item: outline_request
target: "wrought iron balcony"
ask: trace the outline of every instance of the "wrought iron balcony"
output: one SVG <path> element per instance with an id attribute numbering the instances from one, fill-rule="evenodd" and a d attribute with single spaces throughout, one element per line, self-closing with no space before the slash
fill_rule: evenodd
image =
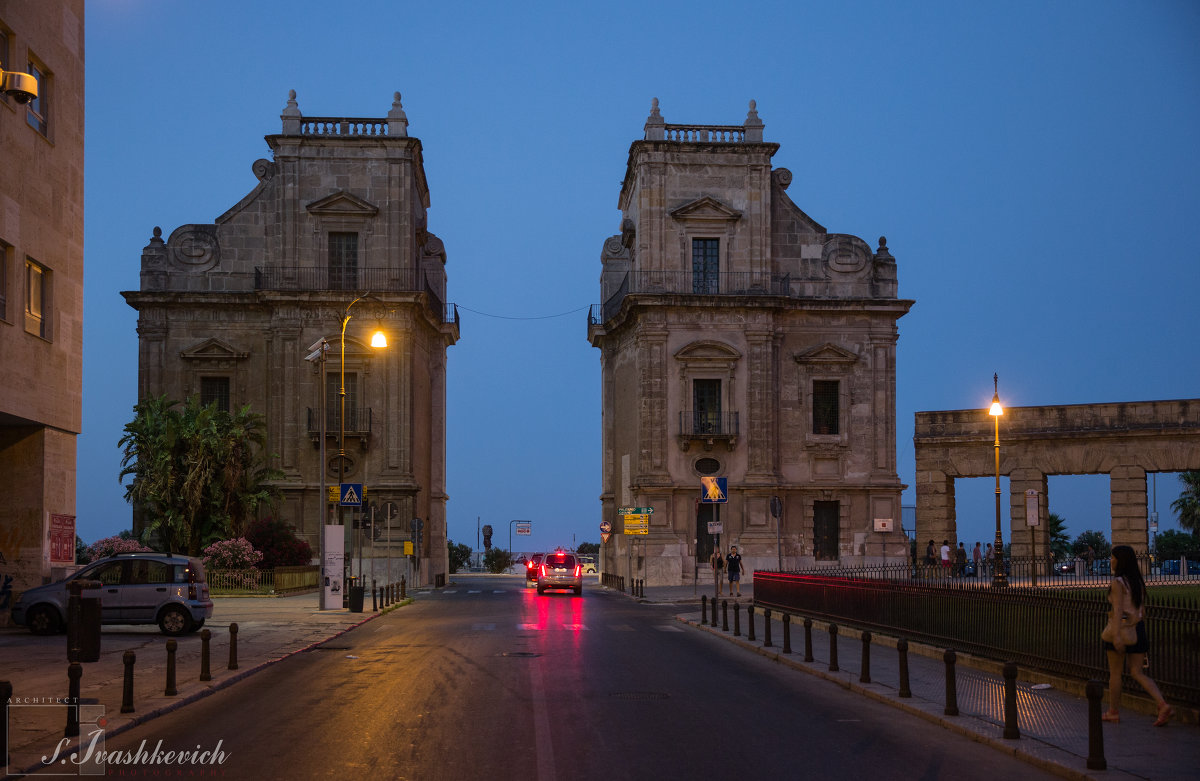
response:
<path id="1" fill-rule="evenodd" d="M 378 293 L 385 292 L 420 292 L 430 288 L 419 269 L 409 268 L 376 268 L 334 269 L 322 267 L 266 266 L 255 268 L 255 289 L 277 291 L 339 291 L 356 292 L 367 290 Z M 436 295 L 440 302 L 442 296 Z"/>
<path id="2" fill-rule="evenodd" d="M 624 298 L 630 294 L 690 295 L 715 296 L 790 296 L 790 275 L 754 272 L 734 272 L 706 273 L 690 271 L 627 271 L 617 288 L 603 305 L 601 315 L 604 321 L 611 319 L 618 311 Z"/>
<path id="3" fill-rule="evenodd" d="M 345 436 L 359 438 L 364 449 L 371 434 L 373 421 L 371 408 L 362 408 L 358 409 L 347 409 L 345 417 Z M 308 433 L 314 445 L 319 447 L 321 431 L 321 411 L 307 408 L 307 425 Z M 335 408 L 326 411 L 325 430 L 326 438 L 337 438 L 341 432 L 341 416 L 340 409 Z"/>
<path id="4" fill-rule="evenodd" d="M 735 446 L 739 433 L 739 412 L 710 412 L 691 410 L 684 410 L 679 413 L 679 442 L 682 450 L 687 451 L 693 441 L 701 441 L 705 450 L 711 450 L 717 440 L 724 441 L 731 450 Z"/>

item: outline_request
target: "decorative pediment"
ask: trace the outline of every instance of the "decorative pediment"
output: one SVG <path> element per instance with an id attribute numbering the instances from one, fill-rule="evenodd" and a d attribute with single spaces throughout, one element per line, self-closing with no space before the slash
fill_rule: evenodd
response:
<path id="1" fill-rule="evenodd" d="M 829 366 L 834 366 L 838 365 L 847 366 L 856 362 L 859 358 L 858 354 L 834 344 L 828 342 L 820 346 L 815 347 L 795 355 L 796 363 Z"/>
<path id="2" fill-rule="evenodd" d="M 306 210 L 314 216 L 333 217 L 370 218 L 376 216 L 379 210 L 376 206 L 346 191 L 342 190 L 310 203 L 306 206 Z"/>
<path id="3" fill-rule="evenodd" d="M 713 340 L 700 340 L 689 344 L 677 351 L 674 357 L 679 360 L 737 361 L 742 357 L 740 352 L 725 343 Z"/>
<path id="4" fill-rule="evenodd" d="M 216 338 L 210 338 L 180 352 L 180 357 L 185 360 L 230 361 L 241 360 L 249 357 L 250 352 L 238 350 L 226 342 Z"/>
<path id="5" fill-rule="evenodd" d="M 705 196 L 675 209 L 669 214 L 676 220 L 682 222 L 722 222 L 731 223 L 741 219 L 742 213 L 709 196 Z"/>

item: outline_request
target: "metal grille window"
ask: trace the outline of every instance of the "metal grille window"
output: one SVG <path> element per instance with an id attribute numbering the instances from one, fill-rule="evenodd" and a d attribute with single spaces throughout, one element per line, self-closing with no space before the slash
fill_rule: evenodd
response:
<path id="1" fill-rule="evenodd" d="M 721 433 L 721 381 L 716 379 L 694 379 L 693 384 L 693 428 L 692 433 L 699 434 Z"/>
<path id="2" fill-rule="evenodd" d="M 336 373 L 329 373 L 326 377 L 326 430 L 331 433 L 341 431 L 341 416 L 340 375 Z M 358 397 L 356 373 L 346 372 L 345 377 L 345 429 L 352 432 L 357 430 Z"/>
<path id="3" fill-rule="evenodd" d="M 228 377 L 201 377 L 200 402 L 203 407 L 214 403 L 219 411 L 230 412 L 230 382 Z"/>
<path id="4" fill-rule="evenodd" d="M 328 258 L 330 288 L 336 290 L 352 290 L 357 288 L 358 268 L 358 234 L 353 232 L 331 232 L 328 237 L 329 259 Z"/>
<path id="5" fill-rule="evenodd" d="M 715 294 L 719 292 L 719 239 L 703 238 L 694 238 L 692 242 L 693 294 Z"/>
<path id="6" fill-rule="evenodd" d="M 839 381 L 814 380 L 813 385 L 813 433 L 823 435 L 839 435 Z"/>

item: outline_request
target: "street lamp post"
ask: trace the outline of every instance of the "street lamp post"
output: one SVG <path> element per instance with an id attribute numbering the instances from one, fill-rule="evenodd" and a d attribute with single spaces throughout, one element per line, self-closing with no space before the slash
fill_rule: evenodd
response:
<path id="1" fill-rule="evenodd" d="M 329 348 L 328 340 L 323 337 L 310 347 L 310 352 L 305 361 L 317 363 L 320 380 L 319 467 L 319 488 L 318 505 L 319 509 L 318 538 L 318 563 L 320 576 L 318 584 L 319 610 L 328 609 L 324 579 L 326 574 L 325 547 L 326 503 L 326 457 L 327 403 L 324 385 L 325 379 L 326 354 Z"/>
<path id="2" fill-rule="evenodd" d="M 346 306 L 341 321 L 340 346 L 339 399 L 340 408 L 338 469 L 339 483 L 339 494 L 345 477 L 345 411 L 346 403 L 345 380 L 345 341 L 346 329 L 351 317 L 350 310 L 356 303 L 372 295 L 369 292 L 355 298 Z M 372 336 L 370 344 L 374 348 L 387 348 L 386 335 L 379 329 Z M 344 526 L 344 509 L 339 499 L 338 510 L 338 524 Z"/>
<path id="3" fill-rule="evenodd" d="M 1000 448 L 999 433 L 999 420 L 1003 410 L 998 395 L 998 374 L 994 374 L 994 394 L 989 413 L 994 418 L 995 428 L 994 448 L 996 481 L 995 485 L 995 522 L 994 563 L 992 586 L 998 588 L 1008 587 L 1007 575 L 1004 570 L 1003 547 L 1001 524 Z"/>

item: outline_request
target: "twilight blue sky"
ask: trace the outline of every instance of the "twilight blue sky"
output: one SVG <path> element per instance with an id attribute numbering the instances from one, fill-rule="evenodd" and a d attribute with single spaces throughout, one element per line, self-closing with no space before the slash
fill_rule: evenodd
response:
<path id="1" fill-rule="evenodd" d="M 262 136 L 277 132 L 289 89 L 296 89 L 303 114 L 383 117 L 399 89 L 412 135 L 422 139 L 432 202 L 428 223 L 448 247 L 449 299 L 461 307 L 462 340 L 449 350 L 447 446 L 450 538 L 474 545 L 477 517 L 507 546 L 510 519 L 533 520 L 534 536 L 512 547 L 525 550 L 599 540 L 600 446 L 599 353 L 586 342 L 586 306 L 599 301 L 600 243 L 619 229 L 617 200 L 629 144 L 637 139 L 655 96 L 668 123 L 740 124 L 755 98 L 768 140 L 782 145 L 773 162 L 794 172 L 790 198 L 829 230 L 887 242 L 898 263 L 900 295 L 918 302 L 898 326 L 898 444 L 901 480 L 914 484 L 913 412 L 987 406 L 995 371 L 1008 406 L 1200 397 L 1194 302 L 1200 276 L 1195 231 L 1200 193 L 1200 4 L 1186 0 L 752 2 L 388 2 L 88 0 L 87 7 L 86 268 L 83 432 L 79 439 L 78 523 L 85 542 L 129 528 L 117 442 L 136 402 L 137 318 L 118 293 L 138 288 L 140 253 L 155 227 L 211 222 L 254 187 L 251 163 L 269 154 Z M 1067 519 L 1069 533 L 1109 529 L 1107 476 L 1050 478 L 1050 508 Z M 990 540 L 994 523 L 991 480 L 958 481 L 960 539 Z M 1177 527 L 1168 506 L 1180 491 L 1175 476 L 1159 476 L 1156 489 L 1163 530 Z"/>

